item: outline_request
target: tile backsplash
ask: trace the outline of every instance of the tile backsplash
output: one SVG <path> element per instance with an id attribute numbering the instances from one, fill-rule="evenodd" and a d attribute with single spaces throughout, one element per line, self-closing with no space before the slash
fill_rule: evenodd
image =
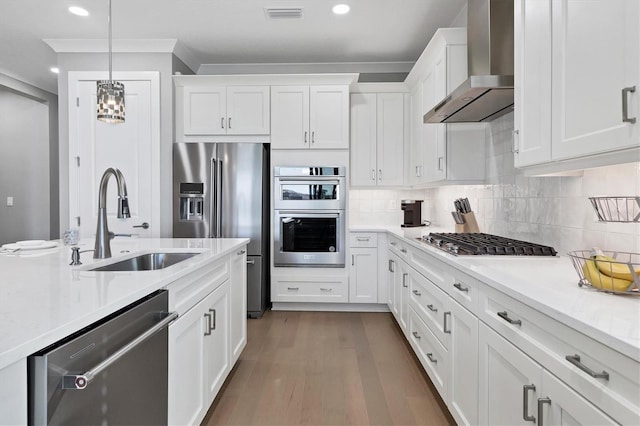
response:
<path id="1" fill-rule="evenodd" d="M 451 213 L 455 199 L 467 196 L 476 215 L 481 232 L 553 246 L 559 253 L 590 248 L 596 246 L 606 250 L 630 251 L 640 253 L 640 223 L 599 223 L 587 197 L 598 196 L 640 196 L 640 163 L 636 163 L 586 170 L 579 176 L 527 177 L 513 166 L 512 140 L 513 114 L 509 114 L 490 123 L 487 129 L 488 135 L 486 162 L 487 179 L 485 185 L 456 185 L 414 190 L 364 189 L 349 190 L 349 221 L 351 226 L 372 225 L 398 226 L 404 217 L 399 205 L 402 199 L 424 199 L 422 213 L 423 219 L 431 220 L 433 227 L 455 229 Z"/>

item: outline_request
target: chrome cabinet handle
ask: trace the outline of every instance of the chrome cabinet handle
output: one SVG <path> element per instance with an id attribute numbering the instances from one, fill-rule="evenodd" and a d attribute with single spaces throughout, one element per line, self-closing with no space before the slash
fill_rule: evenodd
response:
<path id="1" fill-rule="evenodd" d="M 437 312 L 438 310 L 439 309 L 435 308 L 433 304 L 429 304 L 428 306 L 427 304 L 427 308 L 433 312 Z"/>
<path id="2" fill-rule="evenodd" d="M 426 354 L 428 359 L 433 363 L 437 364 L 437 358 L 436 360 L 433 356 L 433 353 L 428 353 Z"/>
<path id="3" fill-rule="evenodd" d="M 547 397 L 543 398 L 539 398 L 538 401 L 538 426 L 543 426 L 543 408 L 544 404 L 551 404 L 551 399 Z"/>
<path id="4" fill-rule="evenodd" d="M 224 117 L 221 117 L 221 128 L 224 129 Z"/>
<path id="5" fill-rule="evenodd" d="M 83 374 L 67 374 L 62 377 L 62 389 L 73 389 L 82 390 L 102 372 L 112 364 L 117 361 L 140 344 L 161 330 L 167 327 L 169 323 L 175 320 L 179 315 L 175 312 L 169 312 L 164 319 L 138 336 L 133 340 L 125 345 L 106 359 Z"/>
<path id="6" fill-rule="evenodd" d="M 291 291 L 297 291 L 300 289 L 297 287 L 288 287 L 287 289 Z"/>
<path id="7" fill-rule="evenodd" d="M 536 419 L 535 416 L 529 416 L 528 411 L 529 413 L 528 396 L 529 391 L 535 391 L 536 389 L 535 385 L 524 385 L 523 388 L 523 419 L 526 421 L 530 421 L 535 423 Z"/>
<path id="8" fill-rule="evenodd" d="M 246 251 L 244 250 L 240 250 L 242 251 L 237 252 L 237 255 L 242 255 L 246 253 Z"/>
<path id="9" fill-rule="evenodd" d="M 631 87 L 627 87 L 622 89 L 622 121 L 632 123 L 632 124 L 636 123 L 636 117 L 630 118 L 628 116 L 628 93 L 634 93 L 636 89 L 636 85 Z"/>
<path id="10" fill-rule="evenodd" d="M 469 288 L 467 287 L 462 287 L 464 286 L 460 283 L 454 283 L 453 286 L 457 289 L 462 292 L 469 292 Z"/>
<path id="11" fill-rule="evenodd" d="M 304 134 L 304 143 L 307 144 L 307 141 L 308 131 L 305 131 Z"/>
<path id="12" fill-rule="evenodd" d="M 255 265 L 255 260 L 247 260 L 246 263 L 248 265 Z"/>
<path id="13" fill-rule="evenodd" d="M 408 251 L 404 248 L 401 248 L 400 252 L 401 250 L 401 252 L 406 254 L 407 252 Z"/>
<path id="14" fill-rule="evenodd" d="M 517 130 L 513 130 L 513 138 L 512 149 L 512 153 L 517 154 L 519 153 L 519 146 L 518 142 L 519 134 L 519 130 L 515 129 Z"/>
<path id="15" fill-rule="evenodd" d="M 409 286 L 406 283 L 406 278 L 408 275 L 408 273 L 403 273 L 402 280 L 402 286 L 406 288 L 407 287 Z"/>
<path id="16" fill-rule="evenodd" d="M 372 169 L 371 172 L 371 178 L 374 182 L 376 178 L 375 169 Z"/>
<path id="17" fill-rule="evenodd" d="M 315 144 L 315 131 L 312 131 L 311 134 L 311 143 L 314 144 Z"/>
<path id="18" fill-rule="evenodd" d="M 204 334 L 206 336 L 213 334 L 211 332 L 212 328 L 211 327 L 211 314 L 209 313 L 205 313 L 204 316 L 205 317 L 207 318 L 207 329 Z"/>
<path id="19" fill-rule="evenodd" d="M 415 290 L 413 290 L 413 294 L 415 294 L 417 296 L 421 296 L 421 293 L 419 291 Z"/>
<path id="20" fill-rule="evenodd" d="M 394 264 L 395 264 L 394 260 L 390 259 L 389 260 L 389 272 L 395 272 Z"/>
<path id="21" fill-rule="evenodd" d="M 228 121 L 228 129 L 231 129 L 232 125 L 231 127 L 231 117 L 229 117 L 227 121 Z"/>
<path id="22" fill-rule="evenodd" d="M 398 244 L 395 242 L 390 242 L 390 245 L 395 246 Z"/>
<path id="23" fill-rule="evenodd" d="M 332 290 L 332 288 L 320 288 L 321 291 L 327 292 L 331 292 Z"/>
<path id="24" fill-rule="evenodd" d="M 378 180 L 381 181 L 382 181 L 382 169 L 378 169 Z"/>
<path id="25" fill-rule="evenodd" d="M 443 169 L 443 163 L 444 157 L 438 157 L 438 170 L 442 171 Z"/>
<path id="26" fill-rule="evenodd" d="M 362 242 L 367 242 L 371 239 L 368 237 L 357 237 L 356 240 Z"/>
<path id="27" fill-rule="evenodd" d="M 422 337 L 417 333 L 419 332 L 414 331 L 413 333 L 412 331 L 412 335 L 413 335 L 415 339 L 419 339 Z"/>
<path id="28" fill-rule="evenodd" d="M 521 326 L 522 324 L 521 320 L 517 320 L 511 319 L 506 311 L 502 311 L 497 313 L 498 316 L 506 321 L 511 324 Z"/>
<path id="29" fill-rule="evenodd" d="M 444 312 L 443 319 L 443 332 L 449 334 L 451 334 L 451 330 L 447 328 L 448 323 L 446 318 L 451 316 L 451 312 L 450 311 L 448 312 Z"/>
<path id="30" fill-rule="evenodd" d="M 594 371 L 580 362 L 581 357 L 577 354 L 575 355 L 568 355 L 564 358 L 575 366 L 589 375 L 594 378 L 600 378 L 604 379 L 608 381 L 609 379 L 609 373 L 603 371 L 599 373 Z"/>
<path id="31" fill-rule="evenodd" d="M 351 265 L 354 266 L 355 264 L 355 259 L 353 254 L 350 256 L 352 257 L 352 261 Z"/>
<path id="32" fill-rule="evenodd" d="M 210 308 L 209 311 L 212 315 L 211 328 L 211 330 L 215 330 L 216 328 L 216 310 Z"/>
<path id="33" fill-rule="evenodd" d="M 143 222 L 142 224 L 138 225 L 134 225 L 133 228 L 139 228 L 148 229 L 150 226 L 148 222 Z"/>

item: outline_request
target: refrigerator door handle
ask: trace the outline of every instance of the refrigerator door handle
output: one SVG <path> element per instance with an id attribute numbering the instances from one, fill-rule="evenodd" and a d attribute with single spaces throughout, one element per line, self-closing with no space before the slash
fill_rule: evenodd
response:
<path id="1" fill-rule="evenodd" d="M 223 209 L 222 202 L 222 190 L 223 184 L 222 180 L 223 172 L 223 160 L 217 160 L 218 166 L 217 164 L 216 187 L 216 203 L 217 207 L 216 212 L 216 238 L 223 238 L 222 231 L 222 220 L 223 222 L 222 213 Z"/>

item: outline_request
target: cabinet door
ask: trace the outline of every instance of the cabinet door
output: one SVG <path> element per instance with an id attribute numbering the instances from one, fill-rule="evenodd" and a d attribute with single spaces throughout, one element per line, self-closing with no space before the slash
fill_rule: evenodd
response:
<path id="1" fill-rule="evenodd" d="M 409 289 L 410 273 L 414 272 L 410 270 L 407 264 L 402 261 L 398 263 L 399 274 L 396 277 L 398 281 L 396 285 L 397 290 L 396 295 L 396 302 L 398 305 L 398 321 L 404 333 L 408 335 L 408 317 L 409 313 L 408 311 L 409 307 L 408 303 L 409 297 Z"/>
<path id="2" fill-rule="evenodd" d="M 205 399 L 207 405 L 211 403 L 220 389 L 230 369 L 229 315 L 229 308 L 230 304 L 229 293 L 229 279 L 209 295 L 205 300 L 205 306 L 206 310 L 204 314 L 206 318 L 204 346 L 205 362 L 204 374 L 205 382 Z"/>
<path id="3" fill-rule="evenodd" d="M 530 425 L 535 423 L 523 420 L 525 416 L 536 416 L 536 402 L 540 394 L 537 388 L 528 389 L 524 386 L 534 386 L 538 388 L 541 381 L 542 367 L 483 323 L 479 323 L 479 425 Z M 526 395 L 527 407 L 524 407 L 524 395 Z"/>
<path id="4" fill-rule="evenodd" d="M 183 127 L 185 136 L 212 135 L 222 135 L 226 134 L 226 106 L 227 102 L 226 97 L 226 87 L 204 86 L 188 86 L 183 88 Z"/>
<path id="5" fill-rule="evenodd" d="M 552 109 L 553 113 L 552 132 L 553 145 L 552 154 L 554 159 L 568 158 L 639 145 L 639 123 L 623 122 L 623 104 L 628 102 L 629 116 L 638 117 L 640 93 L 640 39 L 639 34 L 640 2 L 631 0 L 558 0 L 553 2 Z M 623 89 L 636 86 L 635 93 L 623 94 Z"/>
<path id="6" fill-rule="evenodd" d="M 207 311 L 207 301 L 206 297 L 169 326 L 168 379 L 168 424 L 175 425 L 197 424 L 204 416 L 209 404 L 205 399 L 204 390 L 205 368 L 205 333 L 209 324 L 204 315 Z"/>
<path id="7" fill-rule="evenodd" d="M 230 315 L 230 336 L 231 358 L 231 365 L 234 365 L 246 345 L 247 339 L 247 261 L 246 248 L 243 249 L 231 255 L 230 270 L 230 304 L 231 308 Z"/>
<path id="8" fill-rule="evenodd" d="M 451 413 L 458 424 L 467 424 L 474 425 L 478 424 L 478 318 L 452 299 L 449 299 L 450 323 L 451 337 L 449 345 L 450 367 L 449 394 L 448 403 Z"/>
<path id="9" fill-rule="evenodd" d="M 552 0 L 515 0 L 515 42 L 514 133 L 514 165 L 519 167 L 551 161 L 551 120 L 552 116 L 551 101 L 551 10 Z"/>
<path id="10" fill-rule="evenodd" d="M 615 425 L 619 424 L 609 417 L 596 407 L 557 378 L 545 370 L 542 375 L 541 397 L 537 400 L 538 408 L 536 416 L 542 413 L 542 418 L 538 420 L 538 424 L 553 425 Z"/>
<path id="11" fill-rule="evenodd" d="M 422 92 L 419 84 L 411 91 L 410 98 L 410 117 L 411 122 L 410 129 L 410 142 L 409 157 L 410 169 L 408 174 L 409 184 L 414 185 L 422 183 L 424 171 L 422 136 L 423 121 L 422 104 Z"/>
<path id="12" fill-rule="evenodd" d="M 401 93 L 382 93 L 377 95 L 377 152 L 378 184 L 387 186 L 392 185 L 403 185 L 404 165 L 404 95 Z"/>
<path id="13" fill-rule="evenodd" d="M 435 151 L 431 161 L 433 168 L 432 181 L 444 180 L 447 176 L 446 164 L 447 160 L 447 130 L 452 125 L 446 124 L 433 124 L 437 130 L 434 133 L 435 139 L 430 143 L 433 143 Z M 435 93 L 436 102 L 438 102 L 446 97 L 447 93 L 447 48 L 445 48 L 435 63 L 433 74 L 433 89 Z"/>
<path id="14" fill-rule="evenodd" d="M 351 115 L 350 119 L 351 123 L 351 127 L 350 131 L 351 135 L 350 158 L 351 169 L 350 174 L 352 186 L 376 186 L 376 94 L 352 94 L 350 107 Z"/>
<path id="15" fill-rule="evenodd" d="M 387 303 L 391 312 L 397 317 L 398 313 L 398 307 L 396 299 L 396 294 L 397 274 L 400 272 L 397 270 L 399 261 L 398 257 L 389 251 L 388 258 L 387 289 Z"/>
<path id="16" fill-rule="evenodd" d="M 309 88 L 310 108 L 309 124 L 310 136 L 310 142 L 311 148 L 334 149 L 349 149 L 349 99 L 348 86 L 328 86 L 313 86 Z"/>
<path id="17" fill-rule="evenodd" d="M 237 86 L 237 87 L 227 87 L 227 134 L 240 135 L 268 135 L 270 131 L 270 90 L 269 86 Z"/>
<path id="18" fill-rule="evenodd" d="M 309 86 L 271 86 L 271 147 L 274 149 L 303 149 L 308 148 L 310 139 L 309 130 Z"/>
<path id="19" fill-rule="evenodd" d="M 377 277 L 377 248 L 350 248 L 351 254 L 351 259 L 349 289 L 349 303 L 377 303 L 377 290 L 378 286 Z"/>

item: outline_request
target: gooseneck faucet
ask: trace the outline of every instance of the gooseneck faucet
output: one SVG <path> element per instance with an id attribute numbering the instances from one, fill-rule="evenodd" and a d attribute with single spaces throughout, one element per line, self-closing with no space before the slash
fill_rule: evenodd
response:
<path id="1" fill-rule="evenodd" d="M 110 240 L 114 237 L 114 234 L 108 230 L 107 220 L 106 201 L 107 184 L 111 176 L 115 177 L 118 188 L 118 201 L 117 218 L 129 218 L 130 216 L 127 195 L 126 183 L 123 175 L 118 168 L 107 168 L 103 174 L 100 183 L 98 201 L 98 216 L 95 245 L 93 258 L 98 259 L 111 258 Z"/>

